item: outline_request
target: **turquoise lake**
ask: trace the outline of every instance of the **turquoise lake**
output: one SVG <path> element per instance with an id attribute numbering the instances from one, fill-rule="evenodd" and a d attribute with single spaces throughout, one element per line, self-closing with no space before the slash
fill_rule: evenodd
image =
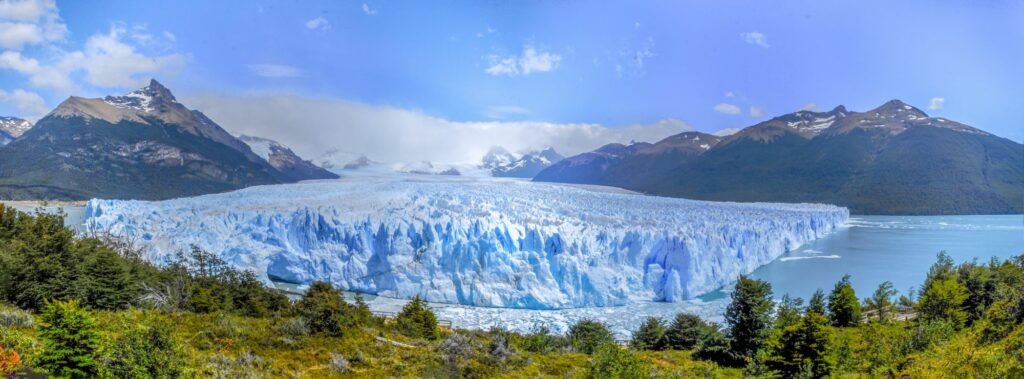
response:
<path id="1" fill-rule="evenodd" d="M 828 292 L 844 274 L 849 274 L 859 298 L 868 297 L 881 282 L 890 280 L 901 294 L 906 294 L 911 287 L 917 288 L 923 281 L 929 267 L 935 262 L 936 254 L 944 250 L 957 263 L 977 258 L 979 262 L 986 262 L 992 257 L 1003 259 L 1011 256 L 1024 254 L 1024 215 L 998 215 L 994 216 L 851 216 L 848 225 L 823 238 L 804 245 L 753 272 L 751 276 L 771 282 L 776 298 L 786 293 L 806 299 L 819 287 Z"/>

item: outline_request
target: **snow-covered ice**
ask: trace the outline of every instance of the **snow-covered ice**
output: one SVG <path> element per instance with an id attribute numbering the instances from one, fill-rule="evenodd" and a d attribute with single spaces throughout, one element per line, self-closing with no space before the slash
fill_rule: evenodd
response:
<path id="1" fill-rule="evenodd" d="M 418 294 L 433 302 L 495 307 L 542 309 L 612 306 L 651 301 L 679 302 L 712 291 L 808 241 L 827 235 L 850 216 L 846 208 L 814 204 L 720 203 L 638 195 L 607 187 L 577 186 L 516 180 L 415 175 L 367 175 L 324 181 L 254 187 L 227 193 L 161 201 L 89 200 L 85 216 L 87 227 L 138 238 L 155 262 L 162 262 L 192 244 L 215 253 L 235 266 L 254 270 L 261 278 L 298 283 L 326 280 L 345 289 L 406 299 Z"/>

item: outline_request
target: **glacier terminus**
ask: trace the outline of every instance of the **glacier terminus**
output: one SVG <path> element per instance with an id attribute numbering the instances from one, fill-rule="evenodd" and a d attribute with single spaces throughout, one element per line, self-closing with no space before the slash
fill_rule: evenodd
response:
<path id="1" fill-rule="evenodd" d="M 252 187 L 225 193 L 159 201 L 111 200 L 93 199 L 86 204 L 85 227 L 136 240 L 146 249 L 148 259 L 161 264 L 192 245 L 214 253 L 236 267 L 253 270 L 261 279 L 303 284 L 322 279 L 347 290 L 400 298 L 420 296 L 432 302 L 494 307 L 548 309 L 623 305 L 633 300 L 674 302 L 695 297 L 723 286 L 807 242 L 826 235 L 849 219 L 847 208 L 818 204 L 726 203 L 648 196 L 607 187 L 539 183 L 512 179 L 393 174 L 387 175 L 364 174 L 337 179 Z"/>

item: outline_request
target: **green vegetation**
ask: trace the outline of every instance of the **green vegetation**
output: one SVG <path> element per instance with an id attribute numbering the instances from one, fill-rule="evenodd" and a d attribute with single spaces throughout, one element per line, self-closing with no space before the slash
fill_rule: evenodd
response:
<path id="1" fill-rule="evenodd" d="M 856 300 L 849 276 L 839 281 L 829 296 L 819 290 L 804 307 L 802 299 L 786 296 L 774 303 L 770 284 L 745 277 L 737 280 L 725 318 L 725 329 L 690 314 L 679 314 L 669 322 L 650 317 L 639 326 L 627 348 L 618 344 L 605 324 L 583 319 L 562 336 L 542 327 L 524 335 L 503 330 L 473 331 L 443 327 L 423 299 L 413 298 L 395 318 L 375 317 L 359 295 L 350 304 L 339 290 L 324 282 L 312 283 L 304 297 L 294 302 L 262 284 L 249 273 L 236 271 L 208 253 L 193 248 L 161 268 L 148 264 L 130 244 L 105 238 L 79 238 L 62 227 L 60 216 L 30 216 L 0 208 L 0 299 L 8 305 L 0 305 L 0 375 L 37 375 L 115 378 L 276 377 L 572 377 L 583 378 L 776 377 L 1023 377 L 1024 368 L 1024 257 L 957 264 L 942 254 L 930 271 L 916 302 L 912 292 L 901 297 L 885 282 L 862 304 Z"/>

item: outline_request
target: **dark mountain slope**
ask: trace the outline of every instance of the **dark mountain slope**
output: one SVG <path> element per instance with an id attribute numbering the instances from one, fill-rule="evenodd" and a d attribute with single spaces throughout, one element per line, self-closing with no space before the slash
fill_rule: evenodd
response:
<path id="1" fill-rule="evenodd" d="M 923 112 L 900 101 L 890 101 L 875 109 L 865 112 L 850 112 L 840 106 L 829 112 L 797 112 L 754 125 L 728 137 L 698 156 L 663 153 L 648 156 L 633 154 L 609 163 L 598 172 L 557 165 L 539 173 L 535 180 L 613 185 L 652 194 L 720 201 L 820 202 L 848 206 L 856 214 L 971 214 L 1024 212 L 1024 146 L 947 119 L 929 117 Z M 567 158 L 565 163 L 588 155 Z"/>

